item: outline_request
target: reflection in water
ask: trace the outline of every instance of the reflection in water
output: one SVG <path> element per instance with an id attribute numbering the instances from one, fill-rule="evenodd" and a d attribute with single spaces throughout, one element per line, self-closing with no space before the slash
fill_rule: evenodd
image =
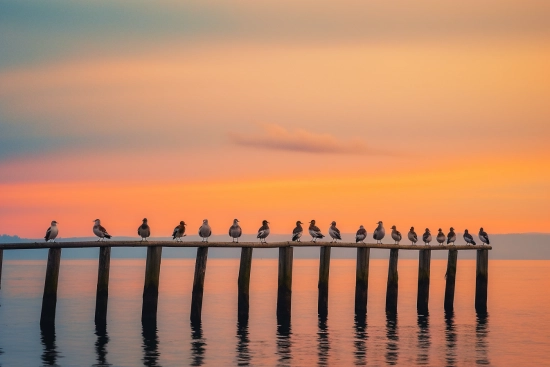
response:
<path id="1" fill-rule="evenodd" d="M 41 358 L 44 366 L 58 366 L 57 360 L 60 356 L 56 348 L 56 343 L 55 326 L 54 325 L 50 326 L 45 326 L 41 327 L 41 341 L 43 345 L 44 350 Z"/>
<path id="2" fill-rule="evenodd" d="M 330 352 L 329 334 L 327 325 L 326 321 L 327 321 L 326 317 L 322 319 L 320 316 L 318 324 L 318 339 L 317 337 L 318 345 L 318 366 L 326 366 L 328 362 L 329 350 Z"/>
<path id="3" fill-rule="evenodd" d="M 355 338 L 354 343 L 355 349 L 354 353 L 355 357 L 355 365 L 366 365 L 366 341 L 368 338 L 366 324 L 366 317 L 357 317 L 356 315 L 355 322 Z"/>
<path id="4" fill-rule="evenodd" d="M 386 364 L 392 365 L 396 365 L 398 360 L 399 350 L 399 342 L 397 322 L 397 315 L 390 313 L 386 313 L 386 334 L 387 338 L 386 355 Z"/>
<path id="5" fill-rule="evenodd" d="M 291 345 L 292 347 L 291 339 L 291 335 L 292 335 L 290 323 L 284 323 L 286 324 L 281 324 L 277 326 L 277 353 L 279 357 L 278 361 L 278 365 L 290 365 L 291 359 Z"/>
<path id="6" fill-rule="evenodd" d="M 97 357 L 97 363 L 93 366 L 111 366 L 107 362 L 106 358 L 107 354 L 106 346 L 109 341 L 109 339 L 106 328 L 106 324 L 96 324 L 95 335 L 97 336 L 97 340 L 95 346 Z"/>
<path id="7" fill-rule="evenodd" d="M 158 361 L 160 355 L 158 351 L 158 347 L 159 341 L 157 331 L 157 327 L 156 322 L 143 322 L 142 325 L 143 347 L 143 362 L 144 366 L 159 366 Z"/>
<path id="8" fill-rule="evenodd" d="M 249 347 L 250 340 L 249 339 L 248 320 L 243 322 L 237 322 L 237 337 L 238 341 L 237 346 L 237 366 L 247 366 L 250 364 L 251 358 Z"/>
<path id="9" fill-rule="evenodd" d="M 488 348 L 487 337 L 489 332 L 488 327 L 488 313 L 477 313 L 476 320 L 476 363 L 478 364 L 489 365 L 490 363 L 488 357 Z"/>
<path id="10" fill-rule="evenodd" d="M 451 367 L 457 365 L 456 354 L 456 344 L 457 338 L 456 327 L 454 321 L 454 312 L 452 311 L 450 312 L 445 312 L 445 322 L 446 326 L 445 330 L 446 350 L 446 365 Z"/>
<path id="11" fill-rule="evenodd" d="M 191 322 L 191 335 L 192 339 L 191 344 L 191 349 L 192 355 L 191 366 L 199 366 L 203 365 L 204 361 L 204 356 L 206 343 L 203 337 L 202 324 L 199 322 Z"/>
<path id="12" fill-rule="evenodd" d="M 429 331 L 429 315 L 418 315 L 417 323 L 419 328 L 417 335 L 418 342 L 417 349 L 418 349 L 417 364 L 422 365 L 429 364 L 429 350 L 431 343 Z"/>

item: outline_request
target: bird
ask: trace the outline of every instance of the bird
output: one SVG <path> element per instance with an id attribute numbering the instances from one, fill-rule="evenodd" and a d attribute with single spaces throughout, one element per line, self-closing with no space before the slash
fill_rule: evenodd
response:
<path id="1" fill-rule="evenodd" d="M 430 231 L 427 227 L 423 236 L 423 240 L 425 244 L 425 245 L 429 245 L 430 241 L 431 243 L 432 237 Z"/>
<path id="2" fill-rule="evenodd" d="M 440 227 L 438 230 L 438 234 L 436 238 L 437 242 L 442 246 L 446 239 L 446 237 L 442 231 L 442 230 Z"/>
<path id="3" fill-rule="evenodd" d="M 141 242 L 145 240 L 146 242 L 147 240 L 147 239 L 150 235 L 150 228 L 147 222 L 147 218 L 144 218 L 142 221 L 142 225 L 138 227 L 138 235 L 141 236 Z"/>
<path id="4" fill-rule="evenodd" d="M 467 229 L 464 232 L 463 237 L 467 244 L 476 245 L 476 242 L 474 240 L 472 235 L 470 234 L 469 233 Z"/>
<path id="5" fill-rule="evenodd" d="M 479 234 L 478 235 L 482 243 L 484 243 L 488 245 L 490 244 L 489 238 L 487 233 L 482 229 L 484 228 L 480 228 Z"/>
<path id="6" fill-rule="evenodd" d="M 448 244 L 452 243 L 454 246 L 456 239 L 456 235 L 453 227 L 451 227 L 449 232 L 447 236 L 447 244 Z"/>
<path id="7" fill-rule="evenodd" d="M 242 234 L 242 230 L 238 223 L 239 223 L 238 219 L 234 219 L 233 224 L 229 229 L 229 236 L 232 237 L 232 242 L 235 242 L 235 238 L 237 241 L 236 241 L 238 244 L 238 240 L 239 238 Z"/>
<path id="8" fill-rule="evenodd" d="M 401 233 L 398 231 L 397 230 L 395 225 L 394 225 L 391 227 L 392 231 L 391 235 L 393 240 L 395 241 L 395 244 L 399 244 L 400 240 L 401 242 L 402 237 Z"/>
<path id="9" fill-rule="evenodd" d="M 210 237 L 212 232 L 207 219 L 204 219 L 202 224 L 198 231 L 199 236 L 203 239 L 202 240 L 201 242 L 208 242 L 208 237 Z"/>
<path id="10" fill-rule="evenodd" d="M 93 233 L 97 236 L 99 237 L 98 241 L 103 241 L 105 238 L 110 239 L 111 237 L 111 235 L 109 235 L 106 229 L 102 226 L 101 227 L 100 219 L 98 219 L 94 220 L 95 223 L 93 229 Z"/>
<path id="11" fill-rule="evenodd" d="M 181 238 L 185 236 L 185 227 L 186 223 L 184 221 L 180 221 L 179 225 L 177 225 L 174 229 L 173 234 L 172 232 L 173 240 L 175 239 L 178 242 L 182 242 Z"/>
<path id="12" fill-rule="evenodd" d="M 367 232 L 363 225 L 360 225 L 360 227 L 356 233 L 356 243 L 360 242 L 363 243 L 364 243 L 364 241 L 367 236 Z"/>
<path id="13" fill-rule="evenodd" d="M 46 242 L 50 242 L 49 241 L 55 242 L 55 238 L 56 238 L 58 234 L 58 230 L 57 223 L 55 220 L 51 222 L 51 226 L 47 229 L 46 234 L 44 238 Z"/>
<path id="14" fill-rule="evenodd" d="M 321 232 L 319 228 L 315 225 L 315 220 L 312 220 L 308 223 L 310 223 L 309 230 L 309 232 L 312 237 L 312 242 L 316 242 L 316 239 L 321 239 L 325 237 Z"/>
<path id="15" fill-rule="evenodd" d="M 417 236 L 416 232 L 414 231 L 414 227 L 411 227 L 409 232 L 408 234 L 408 238 L 411 242 L 411 245 L 415 245 L 418 239 Z"/>
<path id="16" fill-rule="evenodd" d="M 385 234 L 385 230 L 383 226 L 383 222 L 381 221 L 380 221 L 376 224 L 378 224 L 377 228 L 374 230 L 373 237 L 377 242 L 377 244 L 382 244 L 382 239 L 384 238 Z"/>
<path id="17" fill-rule="evenodd" d="M 270 230 L 268 224 L 270 223 L 266 220 L 263 220 L 262 222 L 262 226 L 260 227 L 258 231 L 257 238 L 259 238 L 261 243 L 266 243 L 266 237 L 270 234 Z"/>
<path id="18" fill-rule="evenodd" d="M 334 240 L 330 242 L 337 242 L 337 240 L 341 240 L 341 236 L 340 231 L 336 226 L 336 222 L 334 221 L 332 221 L 331 225 L 328 230 L 330 237 Z"/>
<path id="19" fill-rule="evenodd" d="M 303 233 L 303 229 L 301 225 L 304 224 L 300 221 L 296 221 L 296 226 L 293 231 L 292 241 L 301 242 L 301 240 L 300 239 Z"/>

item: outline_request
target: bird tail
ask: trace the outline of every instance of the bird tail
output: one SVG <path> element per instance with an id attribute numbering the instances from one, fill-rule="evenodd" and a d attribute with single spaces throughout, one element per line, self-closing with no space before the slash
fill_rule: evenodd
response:
<path id="1" fill-rule="evenodd" d="M 112 236 L 108 234 L 104 234 L 104 237 L 108 239 L 110 239 Z"/>
<path id="2" fill-rule="evenodd" d="M 489 239 L 487 239 L 487 245 L 491 244 L 490 243 Z"/>
<path id="3" fill-rule="evenodd" d="M 325 237 L 323 234 L 319 234 L 318 238 L 322 238 L 321 239 Z"/>
<path id="4" fill-rule="evenodd" d="M 476 245 L 476 242 L 472 239 L 471 243 L 472 241 L 472 245 Z"/>
<path id="5" fill-rule="evenodd" d="M 297 241 L 298 237 L 298 235 L 293 235 L 292 240 L 293 241 Z"/>

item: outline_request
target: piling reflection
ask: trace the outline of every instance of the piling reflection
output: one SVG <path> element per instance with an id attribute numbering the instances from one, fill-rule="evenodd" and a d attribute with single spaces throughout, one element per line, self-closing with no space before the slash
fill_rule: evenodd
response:
<path id="1" fill-rule="evenodd" d="M 417 359 L 417 365 L 429 365 L 429 352 L 431 344 L 429 329 L 429 315 L 418 315 L 417 322 L 418 326 L 417 339 L 417 348 L 418 352 Z"/>
<path id="2" fill-rule="evenodd" d="M 452 367 L 457 365 L 457 357 L 456 353 L 457 341 L 457 335 L 456 328 L 454 320 L 454 311 L 445 312 L 445 336 L 446 344 L 445 342 L 446 350 L 445 356 L 446 358 L 446 366 Z"/>
<path id="3" fill-rule="evenodd" d="M 44 366 L 58 366 L 57 360 L 60 356 L 57 350 L 56 343 L 55 325 L 49 326 L 41 326 L 41 340 L 43 347 L 43 353 L 41 357 Z"/>
<path id="4" fill-rule="evenodd" d="M 368 337 L 367 332 L 366 317 L 362 316 L 360 317 L 356 316 L 354 326 L 355 330 L 354 347 L 355 347 L 354 352 L 355 365 L 366 365 L 366 341 Z"/>
<path id="5" fill-rule="evenodd" d="M 399 353 L 399 342 L 397 320 L 397 315 L 392 313 L 386 313 L 386 335 L 387 339 L 386 352 L 385 356 L 386 358 L 386 364 L 391 365 L 396 365 L 398 361 Z"/>
<path id="6" fill-rule="evenodd" d="M 191 366 L 202 366 L 204 363 L 204 359 L 205 349 L 206 343 L 203 337 L 202 324 L 199 322 L 191 322 Z"/>
<path id="7" fill-rule="evenodd" d="M 237 340 L 238 340 L 236 349 L 237 353 L 237 366 L 248 366 L 251 361 L 251 357 L 249 347 L 250 340 L 249 339 L 248 321 L 242 321 L 237 323 Z"/>
<path id="8" fill-rule="evenodd" d="M 488 356 L 488 344 L 487 339 L 489 331 L 488 326 L 488 319 L 489 321 L 488 313 L 482 312 L 476 314 L 476 363 L 483 365 L 489 365 L 490 363 Z"/>
<path id="9" fill-rule="evenodd" d="M 287 366 L 291 364 L 291 358 L 292 360 L 291 351 L 292 344 L 291 339 L 291 335 L 292 335 L 290 323 L 285 323 L 277 325 L 277 339 L 276 343 L 277 347 L 278 365 Z"/>
<path id="10" fill-rule="evenodd" d="M 95 347 L 97 358 L 96 357 L 97 363 L 93 366 L 111 366 L 107 361 L 107 351 L 106 346 L 109 341 L 109 339 L 107 331 L 106 324 L 96 324 L 95 333 L 97 337 L 96 344 L 95 342 Z"/>
<path id="11" fill-rule="evenodd" d="M 327 325 L 327 317 L 319 317 L 317 338 L 318 346 L 318 366 L 324 366 L 328 365 L 328 359 L 330 350 L 329 335 L 329 331 Z"/>
<path id="12" fill-rule="evenodd" d="M 158 359 L 159 361 L 160 354 L 158 351 L 158 346 L 159 342 L 156 322 L 152 321 L 152 322 L 142 322 L 143 350 L 144 355 L 143 358 L 143 365 L 148 367 L 159 366 Z"/>

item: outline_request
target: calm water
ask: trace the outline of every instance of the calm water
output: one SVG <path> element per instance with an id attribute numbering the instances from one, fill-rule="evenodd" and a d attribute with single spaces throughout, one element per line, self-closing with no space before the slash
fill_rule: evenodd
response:
<path id="1" fill-rule="evenodd" d="M 56 329 L 42 333 L 39 327 L 41 299 L 46 261 L 5 261 L 0 295 L 0 366 L 58 365 L 63 366 L 122 366 L 317 365 L 427 365 L 469 366 L 474 364 L 493 365 L 549 365 L 550 337 L 550 261 L 490 261 L 488 315 L 479 317 L 474 310 L 475 261 L 459 260 L 454 315 L 445 315 L 443 308 L 445 261 L 433 259 L 429 317 L 417 316 L 416 309 L 417 260 L 399 260 L 399 307 L 397 319 L 387 319 L 384 311 L 387 260 L 371 260 L 367 325 L 357 325 L 354 321 L 355 260 L 331 260 L 329 293 L 329 319 L 321 324 L 316 315 L 318 260 L 294 260 L 293 318 L 291 328 L 277 328 L 276 317 L 277 260 L 254 258 L 251 279 L 251 311 L 249 325 L 238 325 L 236 320 L 238 260 L 209 259 L 206 276 L 202 326 L 194 328 L 188 322 L 194 266 L 194 259 L 162 260 L 158 321 L 156 327 L 143 329 L 140 320 L 145 260 L 112 260 L 108 322 L 106 329 L 95 329 L 94 316 L 97 260 L 63 260 L 61 265 Z"/>

